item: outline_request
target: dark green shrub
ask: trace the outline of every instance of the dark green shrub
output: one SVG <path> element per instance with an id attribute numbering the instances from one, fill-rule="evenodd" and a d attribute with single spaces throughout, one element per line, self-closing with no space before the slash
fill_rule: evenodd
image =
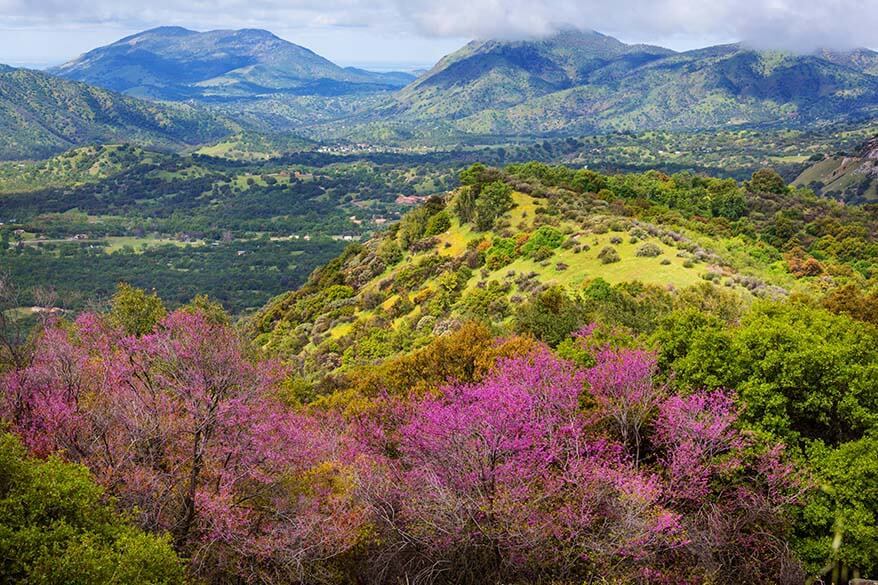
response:
<path id="1" fill-rule="evenodd" d="M 607 246 L 602 249 L 598 254 L 598 258 L 603 264 L 607 264 L 614 263 L 621 261 L 621 258 L 618 252 L 611 246 Z"/>
<path id="2" fill-rule="evenodd" d="M 643 244 L 639 246 L 636 252 L 636 256 L 643 257 L 655 257 L 659 256 L 663 253 L 661 248 L 655 243 L 648 242 Z"/>

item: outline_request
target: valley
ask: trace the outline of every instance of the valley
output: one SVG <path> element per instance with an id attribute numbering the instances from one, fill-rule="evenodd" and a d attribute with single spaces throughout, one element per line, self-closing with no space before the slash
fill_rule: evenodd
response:
<path id="1" fill-rule="evenodd" d="M 0 162 L 0 228 L 5 270 L 28 287 L 40 284 L 59 290 L 62 308 L 79 311 L 93 301 L 108 298 L 119 280 L 157 291 L 172 305 L 185 302 L 197 291 L 209 294 L 234 314 L 256 310 L 273 296 L 303 283 L 310 272 L 342 250 L 346 242 L 361 241 L 393 224 L 411 206 L 430 195 L 441 195 L 457 185 L 457 171 L 476 161 L 498 164 L 538 161 L 584 167 L 605 172 L 636 172 L 655 168 L 672 174 L 684 169 L 743 181 L 764 165 L 774 166 L 789 180 L 810 171 L 811 160 L 854 149 L 874 130 L 873 125 L 834 127 L 823 131 L 742 131 L 732 132 L 616 134 L 489 146 L 467 145 L 455 149 L 369 146 L 334 147 L 270 135 L 242 134 L 181 154 L 133 145 L 107 145 L 76 148 L 41 162 Z"/>

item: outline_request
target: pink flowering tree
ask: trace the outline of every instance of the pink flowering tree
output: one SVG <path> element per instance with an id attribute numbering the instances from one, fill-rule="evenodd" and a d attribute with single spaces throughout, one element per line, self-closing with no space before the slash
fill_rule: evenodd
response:
<path id="1" fill-rule="evenodd" d="M 655 425 L 654 442 L 665 450 L 663 462 L 670 481 L 675 485 L 674 498 L 681 502 L 698 502 L 709 493 L 709 482 L 716 474 L 725 469 L 732 469 L 740 464 L 740 453 L 745 444 L 743 437 L 733 425 L 738 421 L 733 395 L 720 391 L 695 393 L 685 397 L 672 395 L 660 405 Z"/>
<path id="2" fill-rule="evenodd" d="M 687 396 L 670 396 L 660 404 L 652 440 L 663 452 L 660 461 L 668 487 L 665 498 L 676 509 L 685 513 L 685 526 L 690 539 L 689 550 L 698 565 L 714 570 L 717 582 L 761 582 L 802 583 L 805 577 L 788 544 L 791 531 L 789 508 L 802 502 L 802 494 L 810 488 L 808 482 L 798 475 L 785 457 L 781 445 L 761 446 L 738 429 L 738 413 L 733 394 L 723 391 L 697 392 Z"/>
<path id="3" fill-rule="evenodd" d="M 662 492 L 657 477 L 637 472 L 626 460 L 622 446 L 598 437 L 589 437 L 578 406 L 584 380 L 583 373 L 545 351 L 531 357 L 502 360 L 490 377 L 478 384 L 449 386 L 437 397 L 427 397 L 414 405 L 401 431 L 398 479 L 380 499 L 387 530 L 397 538 L 398 550 L 421 558 L 420 571 L 449 571 L 476 576 L 527 575 L 527 571 L 570 576 L 587 567 L 633 564 L 678 541 L 679 522 L 675 514 L 657 505 Z"/>
<path id="4" fill-rule="evenodd" d="M 666 389 L 654 381 L 657 365 L 657 359 L 654 353 L 636 349 L 615 349 L 605 347 L 597 351 L 595 358 L 596 364 L 585 373 L 590 395 L 596 404 L 596 413 L 599 418 L 610 421 L 623 444 L 632 450 L 634 465 L 639 465 L 641 459 L 645 428 L 655 415 L 660 404 L 666 393 Z"/>
<path id="5" fill-rule="evenodd" d="M 29 367 L 7 376 L 3 412 L 35 453 L 61 452 L 68 459 L 86 464 L 124 507 L 138 511 L 143 527 L 172 534 L 176 546 L 206 573 L 256 574 L 303 575 L 313 560 L 336 557 L 354 546 L 363 516 L 339 481 L 354 471 L 341 460 L 352 461 L 351 449 L 330 419 L 319 421 L 292 412 L 273 397 L 284 372 L 275 362 L 251 363 L 235 331 L 211 322 L 200 314 L 180 311 L 168 315 L 154 331 L 138 338 L 124 334 L 93 314 L 80 317 L 72 328 L 50 327 L 45 333 Z"/>
<path id="6" fill-rule="evenodd" d="M 74 324 L 50 326 L 43 332 L 27 365 L 3 376 L 2 415 L 36 455 L 58 454 L 88 466 L 102 485 L 149 530 L 169 533 L 204 582 L 382 582 L 587 581 L 599 575 L 625 583 L 778 582 L 777 575 L 802 576 L 787 548 L 789 511 L 804 488 L 778 446 L 764 445 L 740 430 L 734 395 L 722 391 L 672 395 L 655 382 L 655 357 L 649 352 L 600 344 L 586 348 L 594 363 L 585 371 L 543 349 L 499 361 L 489 375 L 477 384 L 452 383 L 431 393 L 382 396 L 349 418 L 333 410 L 292 410 L 277 398 L 286 371 L 273 361 L 254 362 L 235 331 L 200 314 L 180 311 L 167 315 L 151 332 L 131 337 L 98 315 L 83 315 Z"/>

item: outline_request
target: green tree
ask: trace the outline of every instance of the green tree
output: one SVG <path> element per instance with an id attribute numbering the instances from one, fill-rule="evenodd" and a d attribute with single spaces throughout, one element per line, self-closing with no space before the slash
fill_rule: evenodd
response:
<path id="1" fill-rule="evenodd" d="M 570 185 L 578 192 L 596 193 L 605 188 L 607 183 L 605 177 L 593 171 L 587 169 L 583 169 L 576 172 Z"/>
<path id="2" fill-rule="evenodd" d="M 518 254 L 515 240 L 508 238 L 494 238 L 491 247 L 487 251 L 485 255 L 486 265 L 490 270 L 496 270 L 511 263 L 517 258 Z"/>
<path id="3" fill-rule="evenodd" d="M 743 317 L 740 326 L 730 329 L 719 318 L 703 316 L 692 310 L 674 314 L 665 321 L 655 337 L 661 348 L 662 364 L 674 370 L 679 382 L 691 386 L 736 388 L 747 406 L 744 416 L 751 424 L 796 446 L 803 440 L 820 440 L 833 445 L 858 438 L 878 424 L 878 330 L 845 316 L 834 315 L 825 310 L 789 303 L 760 303 Z"/>
<path id="4" fill-rule="evenodd" d="M 783 178 L 774 170 L 769 168 L 765 168 L 757 171 L 753 174 L 751 180 L 747 186 L 749 191 L 756 193 L 766 193 L 781 194 L 786 192 L 786 184 Z"/>
<path id="5" fill-rule="evenodd" d="M 166 537 L 146 534 L 122 519 L 105 501 L 102 488 L 96 485 L 85 467 L 64 462 L 54 456 L 44 461 L 28 458 L 23 447 L 13 435 L 4 432 L 0 437 L 0 583 L 44 584 L 49 585 L 79 584 L 83 585 L 112 583 L 177 584 L 185 581 L 183 565 Z"/>
<path id="6" fill-rule="evenodd" d="M 538 339 L 554 347 L 563 341 L 586 322 L 588 315 L 582 303 L 572 298 L 560 287 L 553 287 L 539 294 L 526 303 L 520 306 L 515 315 L 515 327 L 517 332 L 532 335 Z"/>
<path id="7" fill-rule="evenodd" d="M 454 211 L 461 223 L 468 223 L 472 221 L 475 215 L 476 209 L 476 203 L 478 199 L 478 192 L 471 186 L 463 186 L 458 192 L 454 202 Z"/>
<path id="8" fill-rule="evenodd" d="M 788 303 L 760 303 L 744 315 L 739 326 L 731 327 L 723 320 L 690 307 L 669 315 L 653 337 L 660 349 L 660 366 L 674 373 L 675 382 L 685 387 L 736 388 L 743 403 L 743 420 L 756 432 L 784 440 L 803 467 L 811 470 L 819 489 L 806 501 L 797 524 L 799 552 L 815 574 L 834 573 L 835 577 L 856 572 L 874 577 L 878 568 L 878 480 L 878 329 L 845 316 L 800 304 Z"/>
<path id="9" fill-rule="evenodd" d="M 855 572 L 865 577 L 878 577 L 878 436 L 873 435 L 842 445 L 834 450 L 817 443 L 809 450 L 808 459 L 821 479 L 821 489 L 815 491 L 800 513 L 796 546 L 801 557 L 809 564 L 812 573 L 834 575 L 836 584 L 841 574 L 846 573 L 850 576 Z"/>
<path id="10" fill-rule="evenodd" d="M 550 226 L 541 226 L 531 235 L 526 243 L 522 246 L 521 251 L 524 256 L 531 256 L 539 249 L 546 248 L 553 250 L 561 246 L 565 239 L 563 233 L 559 230 Z"/>
<path id="11" fill-rule="evenodd" d="M 451 222 L 447 211 L 443 210 L 430 217 L 427 223 L 425 233 L 425 237 L 435 236 L 446 232 L 451 226 Z"/>
<path id="12" fill-rule="evenodd" d="M 488 167 L 480 163 L 475 163 L 460 173 L 460 183 L 465 186 L 471 187 L 477 197 L 480 194 L 482 189 L 486 184 L 500 180 L 502 176 L 501 172 L 495 168 Z"/>
<path id="13" fill-rule="evenodd" d="M 384 239 L 378 247 L 377 253 L 379 257 L 387 266 L 393 266 L 402 260 L 403 256 L 403 252 L 395 239 Z"/>
<path id="14" fill-rule="evenodd" d="M 222 325 L 231 325 L 231 317 L 225 310 L 222 304 L 212 299 L 208 295 L 202 294 L 198 294 L 186 305 L 182 306 L 182 310 L 193 313 L 199 313 L 203 315 L 212 323 Z"/>
<path id="15" fill-rule="evenodd" d="M 492 229 L 497 218 L 507 211 L 512 206 L 511 187 L 505 183 L 500 181 L 495 181 L 484 186 L 478 198 L 475 208 L 475 218 L 476 230 L 485 231 Z"/>
<path id="16" fill-rule="evenodd" d="M 149 294 L 142 290 L 123 282 L 118 284 L 116 292 L 112 298 L 110 316 L 112 322 L 132 335 L 142 335 L 150 332 L 166 314 L 166 310 L 161 300 L 156 293 Z"/>

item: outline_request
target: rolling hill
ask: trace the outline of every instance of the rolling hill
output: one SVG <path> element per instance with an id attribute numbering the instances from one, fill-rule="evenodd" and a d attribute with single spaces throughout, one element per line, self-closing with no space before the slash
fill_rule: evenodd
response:
<path id="1" fill-rule="evenodd" d="M 394 104 L 385 111 L 389 119 L 415 127 L 419 123 L 445 121 L 460 132 L 478 134 L 539 134 L 656 129 L 694 129 L 767 124 L 804 125 L 822 121 L 872 116 L 878 107 L 878 54 L 864 50 L 846 54 L 823 51 L 809 56 L 757 51 L 735 44 L 677 53 L 657 47 L 627 44 L 595 32 L 564 31 L 551 38 L 529 41 L 496 41 L 474 42 L 441 60 L 432 70 L 398 93 Z"/>
<path id="2" fill-rule="evenodd" d="M 873 203 L 878 201 L 878 137 L 865 142 L 855 153 L 839 153 L 826 157 L 820 157 L 795 180 L 794 184 L 811 188 L 824 195 L 850 203 Z"/>
<path id="3" fill-rule="evenodd" d="M 197 32 L 178 27 L 161 27 L 130 36 L 107 46 L 97 48 L 66 64 L 50 70 L 52 74 L 89 83 L 133 96 L 175 101 L 193 99 L 214 104 L 224 114 L 262 131 L 296 130 L 315 140 L 334 139 L 383 142 L 456 140 L 468 136 L 570 135 L 619 131 L 714 129 L 728 127 L 804 126 L 872 117 L 878 109 L 878 53 L 864 49 L 846 53 L 823 50 L 807 56 L 752 50 L 737 43 L 677 53 L 658 46 L 625 43 L 594 31 L 565 30 L 543 39 L 474 41 L 444 58 L 417 79 L 407 73 L 376 73 L 350 67 L 344 69 L 307 49 L 283 40 L 267 31 L 250 29 Z"/>
<path id="4" fill-rule="evenodd" d="M 168 100 L 249 98 L 274 93 L 301 95 L 331 95 L 397 89 L 412 80 L 413 76 L 402 73 L 374 73 L 363 70 L 340 67 L 310 50 L 286 41 L 265 30 L 250 29 L 197 32 L 179 27 L 160 27 L 129 36 L 109 45 L 95 49 L 70 62 L 49 71 L 56 75 L 89 83 L 134 96 Z"/>
<path id="5" fill-rule="evenodd" d="M 733 181 L 658 173 L 606 176 L 590 171 L 528 163 L 499 170 L 476 165 L 461 175 L 462 187 L 442 198 L 436 196 L 401 219 L 400 223 L 364 243 L 352 246 L 341 256 L 315 273 L 304 287 L 273 299 L 251 322 L 251 332 L 259 344 L 287 357 L 295 353 L 315 374 L 365 364 L 411 347 L 424 336 L 438 335 L 474 318 L 509 330 L 524 303 L 554 289 L 601 298 L 611 287 L 630 301 L 631 322 L 653 318 L 637 298 L 686 295 L 693 288 L 713 287 L 744 299 L 783 297 L 808 285 L 769 258 L 783 260 L 779 248 L 785 241 L 771 236 L 775 214 L 793 208 L 807 217 L 830 217 L 856 213 L 827 200 L 781 188 L 769 193 L 756 193 Z M 723 231 L 716 226 L 747 217 L 765 237 Z M 551 309 L 561 318 L 562 308 Z"/>
<path id="6" fill-rule="evenodd" d="M 6 68 L 0 70 L 0 159 L 13 160 L 43 158 L 82 144 L 113 142 L 125 142 L 171 147 L 198 144 L 215 140 L 231 133 L 233 124 L 188 105 L 171 105 L 150 103 L 82 83 L 70 81 L 33 70 Z"/>

